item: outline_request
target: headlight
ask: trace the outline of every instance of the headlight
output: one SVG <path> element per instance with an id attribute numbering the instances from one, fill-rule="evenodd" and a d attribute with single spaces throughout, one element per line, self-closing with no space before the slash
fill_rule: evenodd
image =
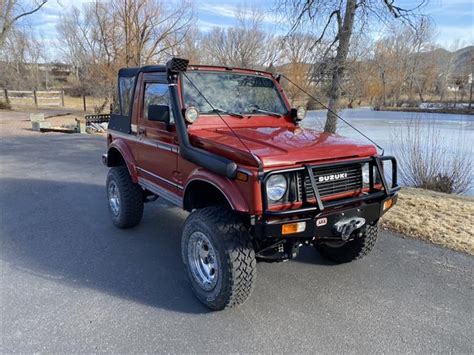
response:
<path id="1" fill-rule="evenodd" d="M 266 186 L 267 196 L 269 200 L 275 202 L 281 199 L 282 199 L 286 192 L 288 187 L 287 179 L 282 175 L 272 175 L 268 180 Z"/>

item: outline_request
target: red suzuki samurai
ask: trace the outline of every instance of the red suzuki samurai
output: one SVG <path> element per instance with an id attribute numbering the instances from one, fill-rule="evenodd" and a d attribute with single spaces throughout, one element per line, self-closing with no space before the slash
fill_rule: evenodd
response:
<path id="1" fill-rule="evenodd" d="M 262 71 L 213 66 L 189 65 L 187 60 L 174 58 L 165 64 L 119 70 L 117 103 L 110 118 L 107 137 L 108 151 L 103 156 L 103 163 L 110 168 L 106 182 L 109 209 L 113 223 L 120 228 L 129 228 L 137 225 L 142 217 L 144 204 L 160 197 L 190 212 L 184 224 L 181 245 L 183 262 L 193 290 L 198 299 L 211 309 L 218 310 L 244 303 L 256 282 L 256 261 L 283 261 L 294 258 L 302 245 L 312 245 L 325 257 L 339 263 L 349 262 L 364 256 L 373 249 L 377 237 L 379 218 L 396 203 L 398 189 L 396 160 L 392 157 L 379 155 L 375 146 L 339 136 L 299 127 L 299 122 L 305 115 L 305 108 L 292 109 L 280 83 L 280 76 Z M 391 177 L 385 176 L 391 169 Z"/>

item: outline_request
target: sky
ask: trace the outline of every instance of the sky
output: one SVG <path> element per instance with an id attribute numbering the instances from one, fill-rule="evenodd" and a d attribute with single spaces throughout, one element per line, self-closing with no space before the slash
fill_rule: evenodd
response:
<path id="1" fill-rule="evenodd" d="M 450 50 L 474 44 L 474 0 L 428 0 L 428 4 L 423 7 L 423 12 L 429 15 L 436 26 L 435 42 L 440 46 Z M 222 27 L 228 27 L 234 25 L 236 21 L 234 16 L 236 9 L 240 6 L 253 6 L 261 9 L 265 15 L 263 24 L 266 28 L 277 29 L 281 26 L 279 17 L 275 10 L 275 3 L 279 0 L 260 0 L 256 1 L 246 0 L 195 0 L 195 10 L 197 18 L 196 24 L 201 30 L 206 31 L 215 26 Z M 51 48 L 51 55 L 55 57 L 54 39 L 57 38 L 56 25 L 62 13 L 73 5 L 78 7 L 91 0 L 51 0 L 34 16 L 27 20 L 33 29 L 35 35 L 44 40 Z M 409 8 L 416 5 L 418 1 L 398 0 L 399 5 Z"/>

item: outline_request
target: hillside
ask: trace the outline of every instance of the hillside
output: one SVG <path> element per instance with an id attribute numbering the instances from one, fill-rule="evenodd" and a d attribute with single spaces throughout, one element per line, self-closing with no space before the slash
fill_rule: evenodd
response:
<path id="1" fill-rule="evenodd" d="M 473 71 L 474 59 L 474 46 L 471 45 L 453 52 L 454 60 L 453 60 L 455 71 L 460 74 L 464 73 L 468 73 Z"/>
<path id="2" fill-rule="evenodd" d="M 451 52 L 443 48 L 438 48 L 420 53 L 419 55 L 422 59 L 422 61 L 426 61 L 434 59 L 438 66 L 442 68 L 449 63 L 451 63 L 451 72 L 453 76 L 464 75 L 473 71 L 474 49 L 474 45 L 471 45 L 453 52 Z M 274 71 L 286 72 L 291 64 L 287 63 L 274 67 Z M 306 64 L 299 64 L 307 67 L 312 65 L 308 63 Z M 303 69 L 300 71 L 304 72 L 308 69 Z"/>

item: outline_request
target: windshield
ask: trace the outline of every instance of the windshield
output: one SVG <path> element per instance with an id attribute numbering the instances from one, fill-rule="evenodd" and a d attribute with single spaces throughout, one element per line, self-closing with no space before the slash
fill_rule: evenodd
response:
<path id="1" fill-rule="evenodd" d="M 213 109 L 197 91 L 195 87 L 189 82 L 190 79 L 216 110 L 225 113 L 251 114 L 252 113 L 264 113 L 264 111 L 281 115 L 287 114 L 287 109 L 273 81 L 269 78 L 256 75 L 214 72 L 189 72 L 185 74 L 190 78 L 183 77 L 183 94 L 186 107 L 194 106 L 202 113 L 212 113 Z"/>

